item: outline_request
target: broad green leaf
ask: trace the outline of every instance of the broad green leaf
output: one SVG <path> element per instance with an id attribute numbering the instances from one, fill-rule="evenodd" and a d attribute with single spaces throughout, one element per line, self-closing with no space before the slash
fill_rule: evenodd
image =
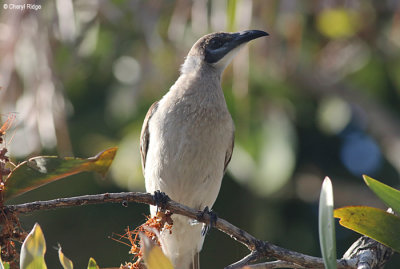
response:
<path id="1" fill-rule="evenodd" d="M 93 258 L 90 258 L 89 261 L 87 269 L 99 269 L 99 267 L 96 262 Z"/>
<path id="2" fill-rule="evenodd" d="M 99 173 L 104 176 L 112 162 L 116 154 L 117 148 L 111 148 L 101 152 L 95 156 L 87 159 L 67 157 L 65 158 L 61 158 L 54 156 L 43 156 L 35 157 L 23 162 L 16 167 L 7 178 L 5 185 L 5 189 L 3 192 L 3 196 L 5 200 L 37 188 L 41 186 L 59 179 L 75 174 L 86 171 L 94 171 Z"/>
<path id="3" fill-rule="evenodd" d="M 395 211 L 400 214 L 400 191 L 393 188 L 374 179 L 365 175 L 363 175 L 364 180 L 368 187 L 384 202 L 387 206 L 392 208 Z"/>
<path id="4" fill-rule="evenodd" d="M 324 260 L 325 268 L 329 269 L 333 269 L 337 268 L 336 252 L 335 226 L 333 214 L 333 209 L 334 203 L 332 185 L 330 180 L 327 176 L 323 182 L 320 195 L 319 206 L 319 235 L 320 245 L 322 256 Z"/>
<path id="5" fill-rule="evenodd" d="M 166 257 L 162 251 L 163 250 L 145 235 L 141 232 L 140 236 L 142 240 L 141 242 L 142 242 L 141 246 L 143 250 L 144 256 L 144 260 L 148 269 L 173 269 L 173 266 L 170 260 Z"/>
<path id="6" fill-rule="evenodd" d="M 60 246 L 58 252 L 59 260 L 64 269 L 73 269 L 73 265 L 72 261 L 63 254 L 61 247 Z"/>
<path id="7" fill-rule="evenodd" d="M 383 210 L 371 207 L 363 206 L 348 206 L 350 207 L 339 208 L 334 211 L 334 216 L 340 219 L 339 223 L 343 226 L 359 233 L 367 236 L 385 245 L 390 247 L 399 252 L 400 252 L 400 218 Z"/>
<path id="8" fill-rule="evenodd" d="M 42 231 L 40 225 L 36 223 L 33 228 L 24 241 L 21 248 L 20 259 L 20 269 L 46 269 L 47 267 L 45 263 L 44 257 L 46 250 L 46 245 L 44 236 Z"/>

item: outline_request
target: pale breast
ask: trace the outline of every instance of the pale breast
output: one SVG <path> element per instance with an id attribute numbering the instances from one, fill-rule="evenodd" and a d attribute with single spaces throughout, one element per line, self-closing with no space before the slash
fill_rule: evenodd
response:
<path id="1" fill-rule="evenodd" d="M 219 191 L 224 170 L 224 165 L 226 153 L 232 142 L 233 130 L 233 122 L 224 102 L 222 106 L 218 103 L 202 102 L 191 102 L 190 97 L 174 103 L 174 100 L 162 99 L 158 110 L 150 123 L 150 141 L 146 166 L 146 187 L 148 191 L 160 190 L 166 192 L 172 199 L 192 207 L 197 207 L 201 209 L 214 203 Z M 172 102 L 166 105 L 161 102 Z"/>

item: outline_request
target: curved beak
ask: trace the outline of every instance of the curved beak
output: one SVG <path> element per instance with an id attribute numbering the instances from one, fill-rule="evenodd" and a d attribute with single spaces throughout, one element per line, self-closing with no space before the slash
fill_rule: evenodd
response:
<path id="1" fill-rule="evenodd" d="M 246 43 L 252 40 L 263 36 L 267 36 L 269 35 L 267 32 L 259 30 L 248 30 L 240 32 L 231 34 L 234 36 L 233 40 L 228 44 L 231 44 L 232 48 L 236 47 L 244 43 Z"/>
<path id="2" fill-rule="evenodd" d="M 267 32 L 259 30 L 247 30 L 242 32 L 232 33 L 230 35 L 230 40 L 227 42 L 220 48 L 213 51 L 209 51 L 207 55 L 206 56 L 206 61 L 209 63 L 215 63 L 219 61 L 236 48 L 243 44 L 244 44 L 252 40 L 263 36 L 268 36 L 269 34 Z"/>

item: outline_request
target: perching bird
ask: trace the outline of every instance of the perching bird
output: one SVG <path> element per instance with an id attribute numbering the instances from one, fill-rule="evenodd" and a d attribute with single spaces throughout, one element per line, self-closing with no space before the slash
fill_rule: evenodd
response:
<path id="1" fill-rule="evenodd" d="M 206 207 L 211 208 L 215 201 L 219 192 L 223 175 L 231 158 L 234 142 L 234 124 L 227 107 L 221 85 L 221 77 L 224 70 L 241 47 L 251 40 L 268 35 L 265 31 L 249 30 L 236 33 L 217 32 L 202 37 L 195 43 L 188 54 L 182 67 L 180 77 L 159 102 L 154 103 L 150 108 L 145 118 L 141 133 L 140 146 L 143 169 L 147 191 L 151 193 L 158 191 L 164 192 L 173 200 L 195 209 L 202 210 Z M 199 252 L 203 246 L 204 237 L 201 232 L 202 225 L 196 224 L 188 218 L 176 214 L 172 216 L 173 221 L 172 234 L 168 231 L 162 232 L 160 239 L 163 251 L 172 262 L 175 269 L 199 268 Z M 151 206 L 151 216 L 156 215 L 156 207 Z"/>

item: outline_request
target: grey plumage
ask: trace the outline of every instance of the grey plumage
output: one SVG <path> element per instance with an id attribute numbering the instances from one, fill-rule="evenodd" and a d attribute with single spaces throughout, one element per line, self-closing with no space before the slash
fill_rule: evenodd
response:
<path id="1" fill-rule="evenodd" d="M 232 119 L 227 107 L 221 87 L 221 78 L 222 72 L 242 45 L 253 39 L 267 35 L 264 31 L 251 30 L 238 33 L 215 33 L 207 35 L 201 38 L 194 44 L 181 68 L 181 75 L 163 98 L 151 106 L 144 121 L 141 134 L 141 156 L 147 191 L 152 193 L 157 190 L 163 191 L 172 199 L 195 209 L 202 210 L 207 206 L 211 208 L 217 198 L 223 175 L 232 155 L 234 140 L 234 127 Z M 199 268 L 198 254 L 202 247 L 204 239 L 201 233 L 202 225 L 192 223 L 188 218 L 173 214 L 173 223 L 172 233 L 161 233 L 161 242 L 163 251 L 171 260 L 176 268 L 180 269 Z M 151 206 L 151 215 L 155 214 L 156 209 Z"/>

